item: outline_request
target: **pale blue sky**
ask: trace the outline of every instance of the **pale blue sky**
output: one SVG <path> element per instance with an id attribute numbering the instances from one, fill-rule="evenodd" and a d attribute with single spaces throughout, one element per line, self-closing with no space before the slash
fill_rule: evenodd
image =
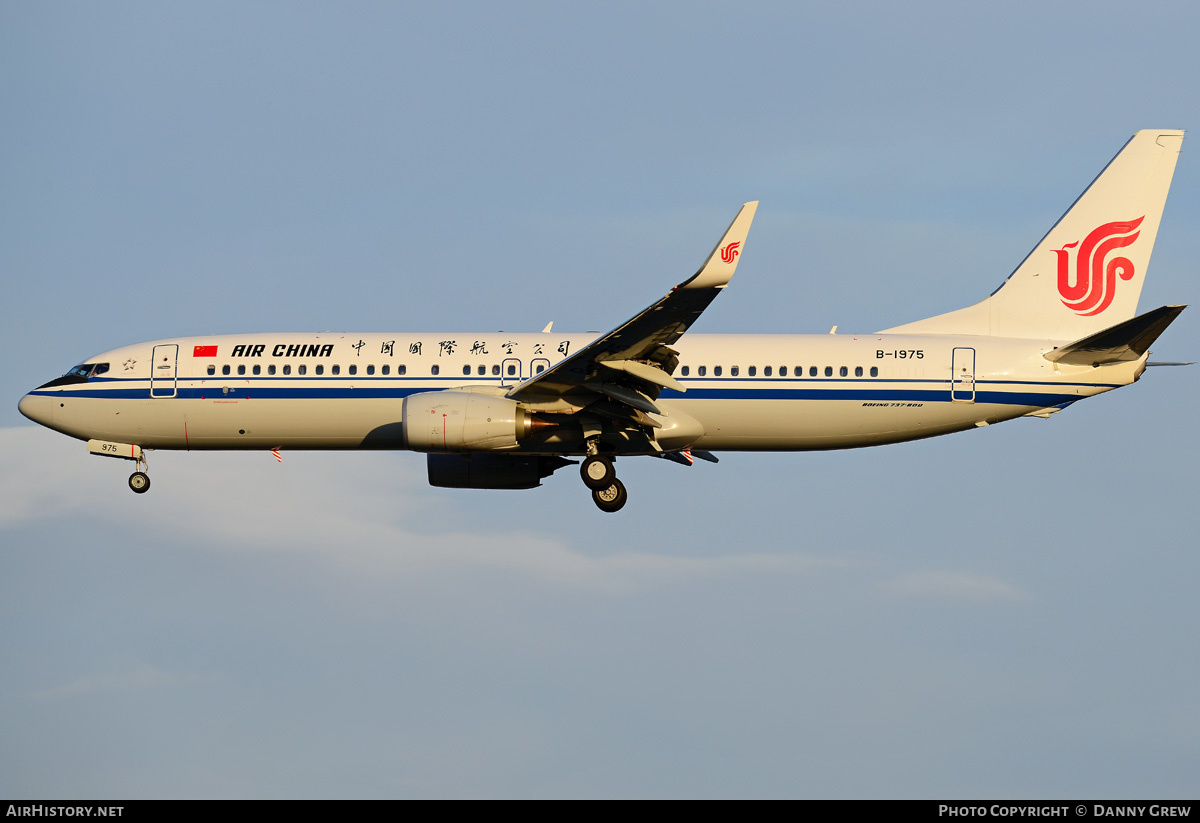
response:
<path id="1" fill-rule="evenodd" d="M 1200 128 L 1194 36 L 1200 17 L 1188 4 L 719 4 L 160 4 L 7 4 L 0 6 L 0 260 L 6 401 L 0 412 L 0 795 L 61 797 L 578 796 L 1195 797 L 1200 763 L 1200 664 L 1196 654 L 1197 370 L 1154 369 L 1139 383 L 1055 415 L 919 443 L 850 452 L 725 456 L 719 466 L 622 461 L 632 502 L 617 516 L 599 514 L 570 470 L 527 493 L 433 490 L 424 484 L 424 458 L 410 454 L 153 454 L 151 494 L 129 494 L 126 464 L 89 457 L 80 443 L 30 425 L 15 409 L 21 394 L 104 348 L 173 335 L 270 330 L 606 329 L 692 272 L 744 200 L 762 201 L 736 279 L 700 322 L 702 332 L 871 331 L 969 304 L 992 290 L 1137 128 Z M 1200 166 L 1187 138 L 1141 304 L 1196 303 Z M 1200 341 L 1193 307 L 1157 343 L 1156 359 L 1198 359 Z"/>

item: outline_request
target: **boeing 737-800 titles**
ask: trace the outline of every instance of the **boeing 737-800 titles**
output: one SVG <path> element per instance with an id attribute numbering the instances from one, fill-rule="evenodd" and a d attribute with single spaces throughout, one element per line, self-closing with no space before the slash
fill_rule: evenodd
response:
<path id="1" fill-rule="evenodd" d="M 1137 316 L 1136 309 L 1182 140 L 1183 131 L 1139 131 L 994 293 L 973 306 L 871 334 L 771 335 L 706 335 L 686 333 L 737 270 L 757 203 L 746 203 L 701 268 L 661 299 L 604 335 L 469 333 L 257 334 L 172 338 L 104 351 L 24 396 L 19 411 L 42 425 L 87 442 L 89 452 L 137 462 L 128 484 L 137 493 L 149 489 L 145 452 L 154 449 L 386 449 L 425 452 L 431 485 L 457 488 L 526 489 L 581 457 L 580 475 L 602 511 L 617 511 L 628 497 L 613 465 L 617 457 L 651 454 L 687 465 L 721 451 L 795 451 L 879 445 L 956 432 L 1028 415 L 1046 417 L 1081 399 L 1136 382 L 1148 365 L 1149 347 L 1185 307 L 1173 304 Z"/>

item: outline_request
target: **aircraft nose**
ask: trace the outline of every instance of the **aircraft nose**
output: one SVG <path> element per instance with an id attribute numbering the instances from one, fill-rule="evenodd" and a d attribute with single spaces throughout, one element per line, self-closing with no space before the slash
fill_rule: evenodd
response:
<path id="1" fill-rule="evenodd" d="M 51 398 L 27 393 L 19 402 L 18 406 L 20 413 L 29 419 L 42 425 L 49 425 L 51 416 L 52 402 Z"/>

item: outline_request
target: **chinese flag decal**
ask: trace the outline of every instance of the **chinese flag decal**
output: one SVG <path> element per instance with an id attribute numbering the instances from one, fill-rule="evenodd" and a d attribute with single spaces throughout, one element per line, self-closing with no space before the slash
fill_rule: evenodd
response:
<path id="1" fill-rule="evenodd" d="M 217 357 L 217 345 L 202 346 L 198 345 L 194 347 L 193 353 L 193 357 Z"/>

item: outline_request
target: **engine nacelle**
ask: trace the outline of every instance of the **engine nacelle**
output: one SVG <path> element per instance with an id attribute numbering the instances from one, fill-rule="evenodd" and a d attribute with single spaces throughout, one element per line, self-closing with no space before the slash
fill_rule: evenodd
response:
<path id="1" fill-rule="evenodd" d="M 559 457 L 488 454 L 461 455 L 457 454 L 428 454 L 427 458 L 429 483 L 433 486 L 451 488 L 494 489 L 525 489 L 540 486 L 540 480 L 571 462 Z"/>
<path id="2" fill-rule="evenodd" d="M 501 450 L 514 448 L 530 429 L 532 422 L 529 414 L 510 399 L 486 394 L 460 391 L 439 391 L 414 394 L 406 398 L 403 405 L 403 436 L 408 448 L 417 451 L 474 451 Z"/>

